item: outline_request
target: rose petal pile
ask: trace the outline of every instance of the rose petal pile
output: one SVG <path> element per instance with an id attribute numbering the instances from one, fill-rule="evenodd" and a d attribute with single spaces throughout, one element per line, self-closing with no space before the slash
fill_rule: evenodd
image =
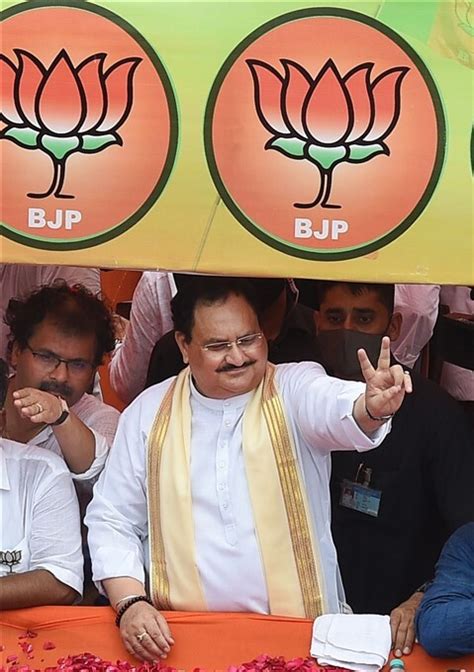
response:
<path id="1" fill-rule="evenodd" d="M 60 658 L 55 666 L 46 667 L 43 672 L 178 672 L 178 669 L 162 664 L 131 664 L 127 661 L 116 660 L 115 664 L 91 653 L 86 652 L 79 654 Z M 312 658 L 296 658 L 288 661 L 282 657 L 273 657 L 264 654 L 250 661 L 237 666 L 230 666 L 226 672 L 350 672 L 342 668 L 327 667 L 321 668 Z M 18 663 L 18 656 L 7 656 L 6 663 L 13 663 L 6 668 L 0 666 L 0 672 L 41 672 L 39 668 L 34 668 Z M 203 668 L 194 668 L 193 672 L 205 672 Z"/>

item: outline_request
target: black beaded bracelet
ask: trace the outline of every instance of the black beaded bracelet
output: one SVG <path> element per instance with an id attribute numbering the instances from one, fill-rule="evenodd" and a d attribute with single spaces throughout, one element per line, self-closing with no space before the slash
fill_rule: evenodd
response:
<path id="1" fill-rule="evenodd" d="M 153 604 L 151 600 L 148 596 L 144 595 L 137 596 L 133 597 L 122 605 L 117 613 L 115 620 L 115 626 L 119 627 L 122 618 L 124 614 L 130 606 L 141 601 L 144 601 L 153 606 Z"/>
<path id="2" fill-rule="evenodd" d="M 381 422 L 385 422 L 392 418 L 394 415 L 393 413 L 389 415 L 383 416 L 378 417 L 373 415 L 369 410 L 367 406 L 367 403 L 365 403 L 365 410 L 368 416 L 371 420 Z"/>

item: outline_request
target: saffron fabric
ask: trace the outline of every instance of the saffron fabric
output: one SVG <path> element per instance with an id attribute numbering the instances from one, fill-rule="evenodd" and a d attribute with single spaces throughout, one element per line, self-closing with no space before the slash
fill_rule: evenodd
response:
<path id="1" fill-rule="evenodd" d="M 274 656 L 281 655 L 288 658 L 308 656 L 311 638 L 312 624 L 310 620 L 237 613 L 198 613 L 164 612 L 176 642 L 166 662 L 170 665 L 191 672 L 195 666 L 212 670 L 221 670 L 232 664 L 238 664 L 250 660 L 264 652 Z M 118 659 L 136 662 L 126 651 L 121 641 L 120 634 L 114 623 L 114 611 L 107 607 L 46 607 L 23 610 L 5 611 L 0 614 L 0 641 L 4 648 L 0 653 L 0 664 L 5 666 L 8 655 L 18 655 L 19 663 L 40 669 L 56 664 L 59 658 L 84 652 L 90 652 L 114 662 Z M 456 659 L 434 659 L 427 655 L 417 644 L 412 654 L 404 658 L 406 672 L 446 672 L 447 668 L 474 670 L 474 655 Z M 29 629 L 38 635 L 32 640 L 34 658 L 30 660 L 21 651 L 18 645 L 19 639 Z M 48 643 L 56 648 L 47 649 L 42 648 Z"/>

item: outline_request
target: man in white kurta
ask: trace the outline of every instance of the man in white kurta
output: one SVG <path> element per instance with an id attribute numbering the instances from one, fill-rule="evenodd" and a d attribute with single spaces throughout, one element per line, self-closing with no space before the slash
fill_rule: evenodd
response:
<path id="1" fill-rule="evenodd" d="M 83 559 L 81 547 L 79 508 L 71 476 L 63 460 L 49 451 L 35 446 L 28 446 L 0 437 L 0 608 L 5 609 L 74 602 L 82 595 L 83 579 Z"/>
<path id="2" fill-rule="evenodd" d="M 209 611 L 246 611 L 269 613 L 265 584 L 254 527 L 242 453 L 242 417 L 251 392 L 226 399 L 214 399 L 204 396 L 191 384 L 192 433 L 191 448 L 191 479 L 198 568 L 203 580 Z M 338 572 L 336 554 L 330 531 L 330 503 L 329 499 L 330 451 L 335 449 L 368 450 L 378 445 L 388 433 L 387 423 L 370 438 L 358 427 L 352 416 L 353 403 L 364 389 L 364 384 L 344 382 L 327 376 L 320 364 L 308 363 L 277 365 L 276 380 L 291 426 L 310 502 L 316 534 L 321 546 L 329 610 L 337 613 L 344 598 Z M 105 473 L 96 486 L 93 504 L 88 510 L 89 539 L 95 580 L 99 581 L 114 576 L 131 576 L 144 583 L 148 561 L 148 521 L 146 491 L 146 449 L 152 424 L 163 397 L 170 385 L 170 379 L 147 390 L 123 412 Z"/>
<path id="3" fill-rule="evenodd" d="M 263 561 L 260 530 L 257 524 L 244 457 L 243 434 L 244 416 L 268 371 L 266 342 L 260 331 L 251 291 L 242 281 L 207 278 L 172 301 L 177 341 L 191 374 L 182 373 L 189 381 L 185 402 L 189 405 L 190 427 L 183 427 L 183 435 L 189 434 L 189 482 L 192 504 L 192 533 L 197 580 L 201 582 L 202 606 L 210 610 L 271 612 L 268 587 L 271 582 Z M 123 414 L 107 465 L 96 487 L 86 518 L 95 581 L 100 582 L 119 615 L 121 632 L 127 650 L 143 660 L 165 658 L 174 641 L 164 618 L 146 599 L 147 576 L 150 560 L 149 529 L 157 515 L 161 516 L 163 535 L 183 532 L 189 522 L 177 516 L 171 502 L 163 501 L 160 512 L 148 510 L 154 493 L 150 490 L 147 456 L 155 416 L 175 379 L 170 379 L 145 391 Z M 330 527 L 328 487 L 331 449 L 368 450 L 381 443 L 389 429 L 388 419 L 400 406 L 405 390 L 410 391 L 409 377 L 399 368 L 389 367 L 389 344 L 387 338 L 377 371 L 361 356 L 361 364 L 366 373 L 367 385 L 330 378 L 318 364 L 308 363 L 277 365 L 274 379 L 294 448 L 296 461 L 308 505 L 311 533 L 317 544 L 321 574 L 320 588 L 324 611 L 338 612 L 344 599 Z M 164 472 L 161 479 L 177 484 L 179 494 L 182 474 Z M 196 609 L 190 596 L 188 605 L 185 598 L 170 607 Z M 169 439 L 179 450 L 179 431 Z M 178 403 L 173 396 L 173 414 Z M 275 557 L 281 549 L 274 547 Z"/>

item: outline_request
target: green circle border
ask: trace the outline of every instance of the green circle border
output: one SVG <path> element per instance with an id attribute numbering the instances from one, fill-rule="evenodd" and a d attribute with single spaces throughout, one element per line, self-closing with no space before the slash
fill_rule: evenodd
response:
<path id="1" fill-rule="evenodd" d="M 177 101 L 170 78 L 158 55 L 146 39 L 127 21 L 113 12 L 101 6 L 91 4 L 85 0 L 30 0 L 30 2 L 17 5 L 2 11 L 2 20 L 27 11 L 33 11 L 38 8 L 68 7 L 87 11 L 109 20 L 123 30 L 139 44 L 149 58 L 159 77 L 164 89 L 170 116 L 170 132 L 168 152 L 162 172 L 153 190 L 144 203 L 131 215 L 124 221 L 105 232 L 90 237 L 57 242 L 20 233 L 16 230 L 12 230 L 6 223 L 0 223 L 0 230 L 9 239 L 35 249 L 56 250 L 74 250 L 91 248 L 104 243 L 117 237 L 131 228 L 150 210 L 162 193 L 168 182 L 175 163 L 178 147 L 178 127 L 179 121 Z"/>
<path id="2" fill-rule="evenodd" d="M 204 128 L 205 153 L 211 177 L 218 192 L 228 209 L 244 228 L 257 238 L 274 249 L 292 256 L 311 260 L 326 261 L 345 260 L 360 257 L 386 246 L 406 231 L 422 213 L 432 196 L 441 174 L 446 152 L 446 122 L 441 98 L 433 78 L 428 68 L 413 48 L 395 31 L 376 19 L 352 10 L 337 8 L 322 7 L 297 10 L 283 14 L 263 24 L 248 35 L 231 51 L 218 72 L 210 91 L 205 113 Z M 261 36 L 282 25 L 299 19 L 318 16 L 346 18 L 357 21 L 377 30 L 397 44 L 411 59 L 417 67 L 431 95 L 437 123 L 438 133 L 436 155 L 431 176 L 424 192 L 409 215 L 393 229 L 379 238 L 365 244 L 335 252 L 297 248 L 286 241 L 272 236 L 246 216 L 231 196 L 219 174 L 213 148 L 212 137 L 212 125 L 215 107 L 220 89 L 230 69 L 245 50 Z"/>

